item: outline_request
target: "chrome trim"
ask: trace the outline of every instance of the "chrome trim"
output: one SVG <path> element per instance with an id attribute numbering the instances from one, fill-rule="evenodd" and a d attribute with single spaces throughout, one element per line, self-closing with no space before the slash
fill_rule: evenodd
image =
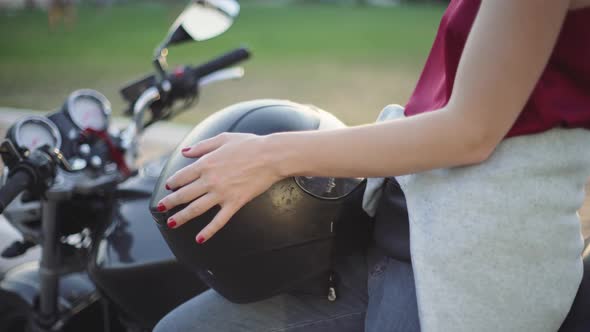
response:
<path id="1" fill-rule="evenodd" d="M 83 130 L 87 129 L 82 126 L 81 124 L 77 123 L 74 116 L 72 116 L 72 112 L 74 109 L 74 103 L 77 98 L 84 97 L 89 97 L 94 99 L 101 104 L 101 110 L 105 118 L 105 127 L 98 130 L 105 130 L 109 127 L 111 112 L 111 104 L 109 100 L 102 94 L 96 90 L 88 89 L 81 89 L 73 92 L 68 96 L 66 103 L 65 111 L 69 118 L 72 122 L 78 129 Z"/>
<path id="2" fill-rule="evenodd" d="M 62 153 L 58 148 L 54 148 L 51 152 L 52 152 L 52 155 L 66 171 L 70 172 L 74 171 L 74 170 L 68 161 Z"/>
<path id="3" fill-rule="evenodd" d="M 122 148 L 126 151 L 125 154 L 126 161 L 128 165 L 135 165 L 136 160 L 139 152 L 138 141 L 139 136 L 143 133 L 144 127 L 144 118 L 146 110 L 156 101 L 160 99 L 160 93 L 157 87 L 150 87 L 142 93 L 142 94 L 136 101 L 133 108 L 133 119 L 128 126 L 120 135 Z"/>
<path id="4" fill-rule="evenodd" d="M 26 148 L 19 139 L 21 127 L 28 122 L 33 122 L 42 123 L 47 126 L 51 134 L 54 138 L 56 142 L 56 146 L 51 147 L 57 149 L 61 148 L 62 140 L 61 134 L 58 129 L 56 125 L 49 119 L 45 117 L 36 115 L 31 115 L 18 120 L 16 124 L 15 123 L 13 138 L 16 146 L 20 148 Z"/>
<path id="5" fill-rule="evenodd" d="M 355 190 L 362 184 L 365 178 L 345 178 L 323 177 L 315 177 L 295 176 L 294 180 L 298 187 L 306 193 L 314 197 L 324 200 L 339 200 L 344 198 L 351 194 Z M 335 194 L 332 196 L 322 195 L 315 192 L 308 187 L 309 184 L 304 183 L 304 179 L 306 179 L 309 181 L 328 181 L 329 191 L 330 192 L 337 187 L 337 182 L 352 181 L 356 182 L 350 186 L 342 189 L 346 189 L 346 191 L 337 195 Z"/>
<path id="6" fill-rule="evenodd" d="M 0 187 L 4 186 L 7 180 L 9 173 L 9 168 L 5 165 L 3 165 L 2 168 L 2 172 L 0 175 Z"/>
<path id="7" fill-rule="evenodd" d="M 157 87 L 150 87 L 142 93 L 142 94 L 137 100 L 134 106 L 133 120 L 137 134 L 137 135 L 141 135 L 143 131 L 144 118 L 146 110 L 156 101 L 160 99 L 160 93 Z"/>

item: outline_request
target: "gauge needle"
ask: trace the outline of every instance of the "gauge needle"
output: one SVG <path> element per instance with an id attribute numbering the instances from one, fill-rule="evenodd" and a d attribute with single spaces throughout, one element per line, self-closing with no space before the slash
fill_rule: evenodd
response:
<path id="1" fill-rule="evenodd" d="M 37 146 L 38 142 L 38 138 L 33 138 L 32 142 L 31 144 L 33 148 Z"/>
<path id="2" fill-rule="evenodd" d="M 89 112 L 85 112 L 87 113 L 84 113 L 83 118 L 84 123 L 87 123 L 90 117 L 90 113 Z"/>

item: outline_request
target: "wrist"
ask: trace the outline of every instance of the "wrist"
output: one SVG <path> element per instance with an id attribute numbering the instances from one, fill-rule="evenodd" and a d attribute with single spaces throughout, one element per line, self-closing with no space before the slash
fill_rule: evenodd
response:
<path id="1" fill-rule="evenodd" d="M 293 145 L 288 142 L 292 142 L 286 133 L 278 133 L 262 136 L 261 135 L 263 147 L 263 157 L 271 168 L 274 174 L 275 174 L 282 179 L 295 175 L 297 173 L 296 164 L 297 164 L 296 159 L 297 154 Z"/>

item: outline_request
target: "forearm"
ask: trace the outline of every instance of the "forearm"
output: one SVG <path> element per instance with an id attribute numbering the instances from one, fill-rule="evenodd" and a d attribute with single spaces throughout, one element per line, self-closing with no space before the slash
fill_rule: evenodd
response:
<path id="1" fill-rule="evenodd" d="M 525 105 L 548 60 L 557 38 L 568 8 L 569 0 L 495 0 L 482 2 L 480 9 L 462 55 L 449 102 L 444 109 L 404 119 L 384 123 L 323 132 L 277 134 L 269 136 L 269 157 L 281 175 L 309 175 L 346 177 L 355 176 L 369 177 L 398 175 L 438 168 L 471 164 L 485 160 L 510 129 Z"/>
<path id="2" fill-rule="evenodd" d="M 375 124 L 335 130 L 273 134 L 267 138 L 269 158 L 283 176 L 304 175 L 315 176 L 360 177 L 394 176 L 438 168 L 472 164 L 484 160 L 491 151 L 490 146 L 486 141 L 484 132 L 459 118 L 454 112 L 443 109 L 438 111 L 401 119 Z"/>

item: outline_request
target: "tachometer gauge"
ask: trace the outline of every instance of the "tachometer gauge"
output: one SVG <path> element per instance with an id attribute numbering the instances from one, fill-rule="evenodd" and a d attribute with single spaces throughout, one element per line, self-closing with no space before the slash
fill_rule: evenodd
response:
<path id="1" fill-rule="evenodd" d="M 100 93 L 94 90 L 84 89 L 86 90 L 78 90 L 74 92 L 69 96 L 65 106 L 67 114 L 73 123 L 81 130 L 89 129 L 98 130 L 106 130 L 108 127 L 108 122 L 111 110 L 110 103 L 106 97 Z"/>
<path id="2" fill-rule="evenodd" d="M 59 131 L 55 124 L 45 117 L 37 116 L 30 116 L 20 120 L 15 124 L 14 131 L 12 131 L 12 138 L 18 147 L 27 149 L 31 151 L 48 144 L 51 148 L 61 148 L 61 136 Z"/>

